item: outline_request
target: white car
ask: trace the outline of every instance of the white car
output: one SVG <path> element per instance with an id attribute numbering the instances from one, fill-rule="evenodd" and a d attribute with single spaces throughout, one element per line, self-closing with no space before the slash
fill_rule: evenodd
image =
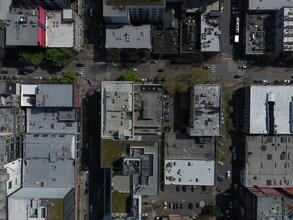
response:
<path id="1" fill-rule="evenodd" d="M 228 210 L 226 210 L 226 215 L 229 219 L 230 217 L 230 211 Z"/>
<path id="2" fill-rule="evenodd" d="M 132 71 L 137 72 L 137 69 L 135 68 L 133 69 L 132 70 Z"/>
<path id="3" fill-rule="evenodd" d="M 37 76 L 35 77 L 34 78 L 34 79 L 39 80 L 43 79 L 41 78 L 43 77 Z"/>
<path id="4" fill-rule="evenodd" d="M 219 165 L 223 165 L 225 164 L 221 161 L 218 161 L 217 164 Z"/>
<path id="5" fill-rule="evenodd" d="M 164 209 L 167 209 L 167 202 L 163 202 L 163 205 Z"/>
<path id="6" fill-rule="evenodd" d="M 229 178 L 231 177 L 231 172 L 230 171 L 226 171 L 226 177 Z"/>
<path id="7" fill-rule="evenodd" d="M 285 83 L 289 84 L 290 82 L 290 80 L 284 80 L 284 84 Z"/>
<path id="8" fill-rule="evenodd" d="M 93 205 L 90 205 L 89 210 L 92 214 L 93 211 Z"/>
<path id="9" fill-rule="evenodd" d="M 223 11 L 223 5 L 221 8 L 221 14 Z"/>

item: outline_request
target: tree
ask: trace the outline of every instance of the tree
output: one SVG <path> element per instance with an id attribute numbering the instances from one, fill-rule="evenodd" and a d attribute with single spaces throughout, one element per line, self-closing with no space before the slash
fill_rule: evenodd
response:
<path id="1" fill-rule="evenodd" d="M 204 216 L 218 216 L 220 213 L 220 208 L 218 206 L 212 205 L 208 205 L 204 207 L 203 207 L 201 211 L 201 215 Z"/>
<path id="2" fill-rule="evenodd" d="M 57 49 L 47 49 L 45 53 L 45 59 L 51 63 L 54 67 L 62 68 L 63 67 L 68 63 L 66 55 Z"/>
<path id="3" fill-rule="evenodd" d="M 44 57 L 44 53 L 40 52 L 41 53 L 29 53 L 23 52 L 25 53 L 21 53 L 20 55 L 23 59 L 24 63 L 28 64 L 29 65 L 37 66 L 40 65 Z"/>
<path id="4" fill-rule="evenodd" d="M 66 72 L 63 72 L 62 75 L 61 79 L 58 81 L 61 83 L 74 83 L 76 82 L 76 78 L 74 72 L 70 71 Z"/>
<path id="5" fill-rule="evenodd" d="M 121 61 L 120 50 L 121 49 L 111 48 L 109 49 L 107 49 L 106 52 L 106 61 L 109 62 L 119 62 Z"/>
<path id="6" fill-rule="evenodd" d="M 150 50 L 145 49 L 144 51 L 143 49 L 143 55 L 144 59 L 150 60 L 151 58 L 151 54 Z"/>
<path id="7" fill-rule="evenodd" d="M 189 86 L 187 82 L 176 82 L 176 87 L 175 88 L 177 92 L 182 93 L 187 92 L 189 87 Z"/>
<path id="8" fill-rule="evenodd" d="M 166 91 L 170 94 L 175 94 L 176 83 L 172 81 L 167 81 L 164 83 L 164 87 Z"/>
<path id="9" fill-rule="evenodd" d="M 134 82 L 138 80 L 138 77 L 136 72 L 132 70 L 131 70 L 124 72 L 121 77 L 123 81 L 134 81 Z"/>

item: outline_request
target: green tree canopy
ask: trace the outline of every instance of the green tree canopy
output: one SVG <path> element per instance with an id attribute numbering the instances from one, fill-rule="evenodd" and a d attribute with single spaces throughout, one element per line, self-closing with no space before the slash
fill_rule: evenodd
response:
<path id="1" fill-rule="evenodd" d="M 23 52 L 25 53 L 21 53 L 20 55 L 23 59 L 23 61 L 27 64 L 36 66 L 40 65 L 44 57 L 44 53 L 41 52 L 37 53 L 31 53 Z"/>
<path id="2" fill-rule="evenodd" d="M 134 82 L 138 80 L 138 77 L 136 72 L 132 70 L 131 70 L 124 72 L 121 77 L 123 81 L 134 81 Z"/>
<path id="3" fill-rule="evenodd" d="M 66 72 L 64 72 L 63 71 L 62 76 L 59 81 L 61 83 L 74 83 L 76 82 L 76 78 L 74 72 L 70 71 Z"/>
<path id="4" fill-rule="evenodd" d="M 150 60 L 151 58 L 151 54 L 150 50 L 145 49 L 144 51 L 143 49 L 143 57 L 146 59 Z"/>
<path id="5" fill-rule="evenodd" d="M 54 67 L 62 68 L 63 67 L 68 63 L 66 55 L 57 49 L 47 49 L 45 53 L 45 59 L 50 62 L 51 62 Z"/>

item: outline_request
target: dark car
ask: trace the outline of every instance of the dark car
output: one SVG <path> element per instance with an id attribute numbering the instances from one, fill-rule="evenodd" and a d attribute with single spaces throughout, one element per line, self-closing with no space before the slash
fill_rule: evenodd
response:
<path id="1" fill-rule="evenodd" d="M 221 189 L 218 187 L 215 188 L 217 192 L 221 192 Z"/>
<path id="2" fill-rule="evenodd" d="M 178 204 L 176 203 L 174 203 L 174 207 L 172 208 L 177 209 L 178 209 Z"/>
<path id="3" fill-rule="evenodd" d="M 185 184 L 182 188 L 183 192 L 186 192 L 186 187 Z"/>
<path id="4" fill-rule="evenodd" d="M 164 69 L 158 69 L 158 72 L 164 72 Z"/>
<path id="5" fill-rule="evenodd" d="M 193 204 L 191 203 L 189 203 L 188 206 L 189 209 L 193 209 Z"/>
<path id="6" fill-rule="evenodd" d="M 178 208 L 181 209 L 183 209 L 183 205 L 180 203 L 179 205 L 178 203 Z"/>
<path id="7" fill-rule="evenodd" d="M 191 188 L 191 191 L 194 192 L 195 192 L 196 186 L 193 185 Z"/>
<path id="8" fill-rule="evenodd" d="M 164 191 L 165 187 L 164 189 L 164 184 L 162 184 L 161 187 L 161 191 Z"/>
<path id="9" fill-rule="evenodd" d="M 76 67 L 84 67 L 86 66 L 82 63 L 78 63 L 77 62 Z"/>
<path id="10" fill-rule="evenodd" d="M 181 186 L 177 185 L 176 187 L 176 191 L 179 192 L 181 192 Z"/>
<path id="11" fill-rule="evenodd" d="M 242 75 L 238 74 L 233 77 L 235 78 L 242 78 Z"/>
<path id="12" fill-rule="evenodd" d="M 27 75 L 29 73 L 26 71 L 22 71 L 18 74 L 21 75 Z"/>
<path id="13" fill-rule="evenodd" d="M 1 74 L 8 74 L 8 71 L 6 70 L 1 70 Z"/>
<path id="14" fill-rule="evenodd" d="M 173 203 L 170 202 L 169 204 L 169 208 L 172 209 L 173 207 Z"/>
<path id="15" fill-rule="evenodd" d="M 217 178 L 218 181 L 223 181 L 224 179 L 225 178 L 221 175 L 218 175 Z"/>

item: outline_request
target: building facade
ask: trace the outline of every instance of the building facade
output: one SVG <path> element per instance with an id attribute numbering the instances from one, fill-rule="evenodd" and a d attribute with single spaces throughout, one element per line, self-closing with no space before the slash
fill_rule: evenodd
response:
<path id="1" fill-rule="evenodd" d="M 20 0 L 18 1 L 27 6 L 37 6 L 35 5 L 41 6 L 46 9 L 55 9 L 66 8 L 70 8 L 71 0 Z"/>

